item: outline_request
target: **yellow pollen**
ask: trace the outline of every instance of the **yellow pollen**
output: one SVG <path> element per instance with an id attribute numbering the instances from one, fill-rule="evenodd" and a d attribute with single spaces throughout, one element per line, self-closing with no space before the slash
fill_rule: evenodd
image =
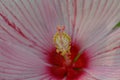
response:
<path id="1" fill-rule="evenodd" d="M 58 26 L 57 29 L 57 31 L 53 38 L 56 48 L 56 52 L 63 56 L 70 54 L 70 50 L 71 46 L 70 47 L 71 43 L 71 39 L 70 36 L 66 33 L 64 31 L 65 27 L 63 26 Z"/>

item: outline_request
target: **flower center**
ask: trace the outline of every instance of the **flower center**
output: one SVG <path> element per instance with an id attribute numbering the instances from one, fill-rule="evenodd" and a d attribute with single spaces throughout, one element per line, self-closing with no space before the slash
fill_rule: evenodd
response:
<path id="1" fill-rule="evenodd" d="M 66 56 L 65 55 L 70 53 L 70 51 L 71 45 L 70 47 L 71 40 L 70 36 L 64 32 L 64 28 L 65 30 L 64 26 L 60 27 L 59 25 L 57 28 L 57 30 L 58 30 L 56 34 L 55 34 L 53 38 L 56 48 L 56 52 L 61 54 L 62 56 Z"/>
<path id="2" fill-rule="evenodd" d="M 70 58 L 71 54 L 70 50 L 71 48 L 70 44 L 71 46 L 71 40 L 70 36 L 66 33 L 64 31 L 65 27 L 63 26 L 58 26 L 57 29 L 57 31 L 53 38 L 53 40 L 55 44 L 56 48 L 56 52 L 62 56 L 63 56 L 66 62 L 67 65 L 68 63 L 68 66 L 71 62 Z"/>
<path id="3" fill-rule="evenodd" d="M 82 76 L 84 72 L 83 69 L 84 67 L 85 69 L 88 65 L 88 59 L 87 54 L 86 52 L 82 52 L 82 54 L 79 54 L 80 49 L 81 49 L 79 45 L 75 43 L 74 44 L 71 40 L 71 37 L 66 33 L 65 33 L 64 29 L 65 31 L 65 27 L 63 26 L 58 26 L 57 29 L 57 31 L 53 37 L 53 39 L 55 46 L 51 51 L 50 49 L 50 55 L 48 59 L 48 61 L 53 65 L 49 68 L 48 72 L 49 71 L 52 77 L 53 75 L 56 79 L 61 80 L 64 78 L 66 78 L 68 80 L 77 80 L 78 77 Z"/>

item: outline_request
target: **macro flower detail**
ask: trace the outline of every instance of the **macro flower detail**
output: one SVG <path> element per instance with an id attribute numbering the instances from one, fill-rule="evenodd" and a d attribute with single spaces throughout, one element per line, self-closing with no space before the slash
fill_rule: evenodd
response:
<path id="1" fill-rule="evenodd" d="M 56 49 L 57 47 L 56 51 L 57 53 L 61 53 L 62 56 L 66 55 L 68 52 L 70 55 L 70 48 L 71 38 L 68 36 L 70 35 L 68 35 L 64 32 L 62 31 L 64 31 L 64 27 L 58 27 L 58 31 L 54 36 L 54 41 L 56 45 Z"/>
<path id="2" fill-rule="evenodd" d="M 120 29 L 114 27 L 120 20 L 120 0 L 0 0 L 0 80 L 120 80 Z"/>

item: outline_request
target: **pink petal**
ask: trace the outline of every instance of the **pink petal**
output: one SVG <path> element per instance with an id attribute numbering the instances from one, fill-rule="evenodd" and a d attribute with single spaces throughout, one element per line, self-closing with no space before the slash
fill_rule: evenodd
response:
<path id="1" fill-rule="evenodd" d="M 1 62 L 0 67 L 1 65 L 1 70 L 0 74 L 1 74 L 3 79 L 22 79 L 26 78 L 33 79 L 37 79 L 46 78 L 46 77 L 50 78 L 50 76 L 48 74 L 44 75 L 43 74 L 47 73 L 46 70 L 47 70 L 46 67 L 45 62 L 47 62 L 47 56 L 53 45 L 52 41 L 53 35 L 56 31 L 56 26 L 59 25 L 65 25 L 66 29 L 65 29 L 70 35 L 70 24 L 71 24 L 68 19 L 68 12 L 66 12 L 68 9 L 68 2 L 66 1 L 64 1 L 64 5 L 62 1 L 51 1 L 41 0 L 43 1 L 37 0 L 33 1 L 31 0 L 27 1 L 23 0 L 16 0 L 8 1 L 10 0 L 6 0 L 4 1 L 0 1 L 0 34 L 1 32 L 0 37 L 1 42 L 0 47 L 2 50 L 0 53 L 1 55 L 5 55 L 3 56 L 1 56 Z M 3 71 L 3 69 L 4 67 L 8 69 L 7 71 Z M 29 70 L 27 72 L 26 65 Z M 36 66 L 40 67 L 36 69 Z M 23 72 L 19 71 L 21 70 L 25 72 Z M 18 69 L 20 66 L 20 70 Z M 31 71 L 34 70 L 35 68 L 35 71 Z M 24 76 L 21 75 L 24 74 Z M 6 67 L 4 66 L 7 65 Z M 6 58 L 7 56 L 7 60 Z M 10 65 L 10 69 L 9 67 Z M 25 66 L 25 70 L 24 68 Z M 14 69 L 15 67 L 15 71 Z"/>
<path id="2" fill-rule="evenodd" d="M 76 21 L 75 23 L 76 25 L 74 29 L 74 41 L 77 41 L 82 47 L 83 45 L 83 49 L 84 49 L 94 44 L 98 41 L 103 38 L 108 34 L 110 33 L 113 28 L 117 23 L 120 19 L 119 10 L 120 12 L 120 1 L 118 0 L 77 0 L 76 5 L 77 12 L 76 15 Z"/>
<path id="3" fill-rule="evenodd" d="M 86 72 L 87 73 L 83 74 L 85 75 L 78 79 L 83 80 L 98 80 L 98 78 L 94 77 L 94 76 Z"/>
<path id="4" fill-rule="evenodd" d="M 78 41 L 82 48 L 86 49 L 90 52 L 89 56 L 91 59 L 91 63 L 89 69 L 83 69 L 86 71 L 86 75 L 81 79 L 86 80 L 93 80 L 100 79 L 105 80 L 110 79 L 114 80 L 119 79 L 120 69 L 119 71 L 120 66 L 119 61 L 120 58 L 118 48 L 119 50 L 119 41 L 120 35 L 114 35 L 114 34 L 119 34 L 119 29 L 115 32 L 111 34 L 113 28 L 120 19 L 119 10 L 120 12 L 120 1 L 118 0 L 63 0 L 11 0 L 0 0 L 0 79 L 19 80 L 23 79 L 32 80 L 55 79 L 49 75 L 47 70 L 50 65 L 51 67 L 51 65 L 47 63 L 47 56 L 49 52 L 53 47 L 52 39 L 54 34 L 56 31 L 56 26 L 59 25 L 64 25 L 66 28 L 66 32 L 72 36 L 74 42 Z M 105 71 L 105 73 L 102 72 Z"/>
<path id="5" fill-rule="evenodd" d="M 33 17 L 35 14 L 34 15 L 30 14 L 27 14 L 29 13 L 25 11 L 27 10 L 31 11 L 31 8 L 27 9 L 23 7 L 25 7 L 24 4 L 26 3 L 22 4 L 22 0 L 21 2 L 17 1 L 18 2 L 14 1 L 9 1 L 10 0 L 6 1 L 1 1 L 0 5 L 1 9 L 0 18 L 0 25 L 2 33 L 2 35 L 0 35 L 0 36 L 2 39 L 15 44 L 20 44 L 18 43 L 23 44 L 29 46 L 34 46 L 36 45 L 41 48 L 46 49 L 42 47 L 45 46 L 46 46 L 46 48 L 48 48 L 53 44 L 48 44 L 49 43 L 51 42 L 48 40 L 52 40 L 47 38 L 50 38 L 45 31 L 48 31 L 45 29 L 47 28 L 43 29 L 44 27 L 39 27 L 40 25 L 35 24 L 35 22 L 33 18 Z M 30 6 L 30 4 L 27 6 L 26 7 Z M 10 6 L 12 5 L 13 7 Z M 31 13 L 33 12 L 32 10 Z M 45 45 L 47 44 L 47 46 Z M 31 15 L 33 16 L 30 16 Z"/>
<path id="6" fill-rule="evenodd" d="M 24 79 L 38 77 L 42 76 L 41 77 L 43 76 L 41 75 L 48 75 L 47 68 L 51 65 L 45 62 L 45 61 L 40 59 L 39 56 L 38 56 L 29 49 L 26 50 L 25 48 L 22 48 L 18 46 L 14 45 L 13 44 L 0 41 L 0 79 L 5 79 L 9 80 L 9 79 L 11 80 Z"/>
<path id="7" fill-rule="evenodd" d="M 71 24 L 68 19 L 68 13 L 66 11 L 68 2 L 64 1 L 65 2 L 60 1 L 56 1 L 52 0 L 53 1 L 45 0 L 37 0 L 33 1 L 31 0 L 27 1 L 21 0 L 13 0 L 11 1 L 8 0 L 4 1 L 0 1 L 1 2 L 0 5 L 1 9 L 0 12 L 1 12 L 0 14 L 1 18 L 0 16 L 1 23 L 0 23 L 2 27 L 6 27 L 6 28 L 11 30 L 16 31 L 17 35 L 20 35 L 21 37 L 29 39 L 30 42 L 35 40 L 36 44 L 41 44 L 39 45 L 46 46 L 44 45 L 49 44 L 45 47 L 51 47 L 52 44 L 50 44 L 52 40 L 53 35 L 56 31 L 56 26 L 59 25 L 64 25 L 66 28 L 66 30 L 69 34 L 70 32 L 70 24 Z"/>
<path id="8" fill-rule="evenodd" d="M 92 46 L 88 49 L 86 49 L 90 52 L 89 56 L 90 60 L 90 68 L 85 70 L 87 71 L 87 72 L 91 74 L 97 78 L 104 80 L 119 80 L 120 78 L 119 76 L 120 72 L 120 43 L 119 45 L 120 41 L 120 29 L 115 30 L 113 33 L 110 34 L 99 42 Z"/>

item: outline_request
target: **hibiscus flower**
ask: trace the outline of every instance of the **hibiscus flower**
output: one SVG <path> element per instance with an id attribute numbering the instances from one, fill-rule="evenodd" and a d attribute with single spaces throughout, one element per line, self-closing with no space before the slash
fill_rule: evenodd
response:
<path id="1" fill-rule="evenodd" d="M 114 27 L 120 20 L 120 0 L 0 0 L 0 80 L 120 80 L 120 29 L 114 29 Z"/>

